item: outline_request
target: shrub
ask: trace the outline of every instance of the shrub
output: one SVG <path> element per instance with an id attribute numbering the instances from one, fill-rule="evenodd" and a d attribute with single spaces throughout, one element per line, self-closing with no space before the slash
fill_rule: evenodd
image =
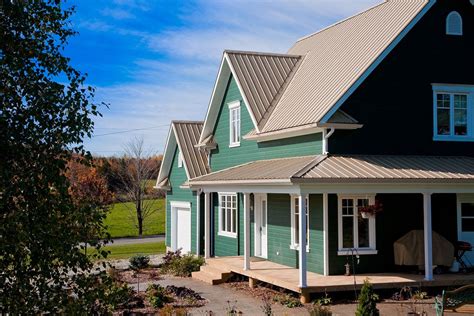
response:
<path id="1" fill-rule="evenodd" d="M 166 304 L 172 302 L 173 300 L 168 294 L 164 287 L 161 286 L 157 284 L 150 284 L 147 289 L 146 292 L 146 296 L 151 305 L 155 308 L 161 308 Z"/>
<path id="2" fill-rule="evenodd" d="M 174 260 L 179 259 L 182 257 L 181 252 L 181 248 L 180 248 L 175 251 L 168 251 L 165 255 L 162 260 L 162 266 L 167 266 L 171 264 Z"/>
<path id="3" fill-rule="evenodd" d="M 302 303 L 296 298 L 289 294 L 284 294 L 286 295 L 276 295 L 273 299 L 274 301 L 279 303 L 289 308 L 301 307 L 302 305 Z"/>
<path id="4" fill-rule="evenodd" d="M 186 309 L 181 307 L 177 308 L 170 305 L 167 305 L 160 310 L 160 315 L 165 316 L 185 316 L 190 315 Z"/>
<path id="5" fill-rule="evenodd" d="M 321 306 L 326 306 L 331 304 L 332 300 L 328 295 L 329 294 L 325 293 L 325 296 L 318 299 L 317 298 L 316 302 L 313 304 Z"/>
<path id="6" fill-rule="evenodd" d="M 202 300 L 204 299 L 198 294 L 198 293 L 191 289 L 186 287 L 179 287 L 172 285 L 170 285 L 166 287 L 166 292 L 170 294 L 172 294 L 179 298 L 189 299 Z"/>
<path id="7" fill-rule="evenodd" d="M 317 304 L 314 304 L 312 309 L 310 311 L 310 315 L 313 316 L 331 316 L 332 314 L 332 313 L 328 307 Z"/>
<path id="8" fill-rule="evenodd" d="M 150 259 L 150 257 L 146 255 L 135 255 L 129 259 L 129 267 L 134 270 L 139 270 L 148 267 Z"/>
<path id="9" fill-rule="evenodd" d="M 129 304 L 133 299 L 134 295 L 134 291 L 125 283 L 117 283 L 112 284 L 110 288 L 107 290 L 106 295 L 108 297 L 111 308 L 113 310 L 121 308 L 127 308 Z"/>
<path id="10" fill-rule="evenodd" d="M 263 306 L 262 304 L 261 309 L 265 316 L 273 316 L 274 314 L 272 308 L 272 302 L 269 295 L 267 294 L 265 294 L 262 299 Z"/>
<path id="11" fill-rule="evenodd" d="M 205 261 L 202 257 L 189 254 L 182 256 L 175 253 L 168 256 L 163 262 L 161 266 L 161 272 L 174 275 L 174 276 L 187 277 L 191 276 L 191 273 L 195 271 L 199 271 L 201 265 L 203 265 Z"/>
<path id="12" fill-rule="evenodd" d="M 356 316 L 379 316 L 379 311 L 376 306 L 376 304 L 379 299 L 378 295 L 374 293 L 373 288 L 370 282 L 366 279 L 360 293 L 358 300 L 358 306 L 356 312 Z"/>

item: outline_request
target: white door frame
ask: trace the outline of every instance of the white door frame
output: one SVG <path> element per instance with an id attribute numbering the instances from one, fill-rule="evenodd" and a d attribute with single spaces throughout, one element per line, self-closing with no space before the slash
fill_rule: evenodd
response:
<path id="1" fill-rule="evenodd" d="M 190 213 L 191 211 L 191 203 L 189 202 L 175 201 L 170 201 L 171 227 L 171 247 L 172 251 L 176 251 L 177 249 L 177 210 L 180 209 L 188 209 Z M 189 227 L 191 230 L 192 223 L 189 223 Z M 191 250 L 192 248 L 192 243 L 190 240 Z"/>
<path id="2" fill-rule="evenodd" d="M 255 256 L 266 258 L 268 257 L 268 199 L 266 193 L 262 193 L 256 194 L 255 192 L 254 197 L 254 217 L 255 221 L 254 230 L 254 242 Z M 265 216 L 266 222 L 266 233 L 264 238 L 262 238 L 261 231 L 260 232 L 262 213 L 262 201 L 266 201 L 266 212 Z M 261 244 L 265 244 L 264 251 L 262 252 Z"/>
<path id="3" fill-rule="evenodd" d="M 461 204 L 464 203 L 474 203 L 474 194 L 457 194 L 457 228 L 458 240 L 463 240 L 462 235 L 462 223 L 461 208 Z"/>

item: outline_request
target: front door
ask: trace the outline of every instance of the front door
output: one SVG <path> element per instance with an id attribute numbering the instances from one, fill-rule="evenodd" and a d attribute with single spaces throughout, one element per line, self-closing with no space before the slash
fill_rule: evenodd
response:
<path id="1" fill-rule="evenodd" d="M 466 194 L 464 195 L 458 195 L 458 240 L 462 241 L 470 242 L 469 243 L 474 246 L 474 195 L 470 194 Z M 467 258 L 467 264 L 474 265 L 474 251 L 470 251 L 465 253 L 465 258 Z"/>
<path id="2" fill-rule="evenodd" d="M 255 256 L 265 258 L 267 258 L 267 232 L 268 234 L 267 225 L 267 194 L 255 194 L 254 197 L 255 221 Z"/>

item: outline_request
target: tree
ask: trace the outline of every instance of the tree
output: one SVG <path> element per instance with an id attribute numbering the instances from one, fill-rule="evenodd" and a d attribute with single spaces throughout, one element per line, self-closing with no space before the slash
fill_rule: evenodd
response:
<path id="1" fill-rule="evenodd" d="M 96 257 L 103 257 L 107 253 L 101 249 L 107 236 L 102 222 L 106 215 L 106 210 L 102 202 L 92 198 L 83 200 L 70 194 L 78 188 L 71 187 L 67 176 L 69 160 L 78 158 L 79 163 L 89 162 L 90 156 L 82 146 L 84 137 L 90 137 L 93 131 L 93 117 L 100 115 L 94 99 L 94 89 L 85 84 L 85 76 L 70 65 L 70 60 L 62 54 L 68 39 L 76 33 L 70 27 L 70 18 L 75 8 L 66 8 L 60 0 L 25 1 L 15 0 L 0 0 L 0 147 L 2 151 L 0 162 L 0 314 L 89 314 L 106 312 L 107 293 L 104 288 L 109 282 L 104 273 L 98 270 L 80 246 L 93 235 L 97 238 L 92 244 L 98 251 Z"/>
<path id="2" fill-rule="evenodd" d="M 376 304 L 379 299 L 378 295 L 374 293 L 372 285 L 368 279 L 364 280 L 364 284 L 361 289 L 361 292 L 358 299 L 358 306 L 356 312 L 356 316 L 379 316 L 379 311 L 376 306 Z"/>
<path id="3" fill-rule="evenodd" d="M 156 178 L 155 173 L 157 169 L 155 160 L 147 159 L 152 156 L 150 152 L 145 150 L 143 137 L 135 137 L 124 148 L 125 154 L 124 159 L 126 162 L 126 171 L 121 173 L 122 183 L 122 187 L 124 191 L 126 201 L 132 201 L 134 205 L 130 208 L 131 214 L 131 218 L 135 223 L 138 230 L 138 235 L 142 236 L 146 219 L 150 217 L 156 210 L 156 199 L 150 199 L 148 181 Z"/>

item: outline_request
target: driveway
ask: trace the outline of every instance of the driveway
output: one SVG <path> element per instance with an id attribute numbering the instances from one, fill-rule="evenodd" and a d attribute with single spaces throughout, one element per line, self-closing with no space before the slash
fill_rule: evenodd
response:
<path id="1" fill-rule="evenodd" d="M 113 244 L 110 245 L 117 245 L 138 244 L 149 243 L 160 242 L 164 242 L 165 240 L 165 235 L 163 234 L 161 235 L 156 235 L 140 237 L 136 237 L 118 238 L 113 239 Z"/>

